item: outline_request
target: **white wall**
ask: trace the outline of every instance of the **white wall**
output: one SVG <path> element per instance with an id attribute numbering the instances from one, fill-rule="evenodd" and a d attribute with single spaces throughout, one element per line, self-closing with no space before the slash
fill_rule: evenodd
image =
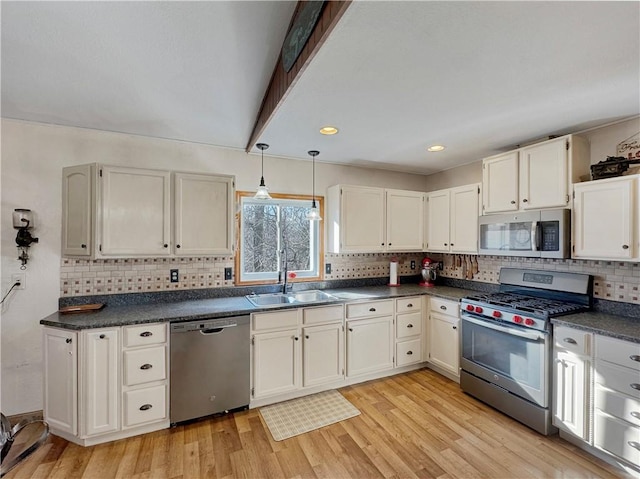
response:
<path id="1" fill-rule="evenodd" d="M 28 208 L 34 211 L 36 225 L 32 233 L 41 240 L 30 248 L 30 259 L 26 271 L 26 289 L 12 292 L 2 311 L 1 344 L 2 411 L 6 414 L 15 414 L 42 409 L 41 319 L 57 310 L 60 287 L 61 213 L 61 171 L 63 166 L 96 162 L 116 165 L 236 175 L 237 190 L 255 190 L 260 178 L 260 157 L 239 151 L 197 144 L 10 120 L 2 122 L 1 231 L 2 270 L 1 289 L 5 293 L 11 285 L 11 275 L 20 271 L 14 231 L 11 222 L 11 212 L 16 208 Z M 339 183 L 388 187 L 422 191 L 425 183 L 425 176 L 321 163 L 321 153 L 316 164 L 316 192 L 323 196 L 327 186 Z M 265 156 L 265 180 L 272 193 L 311 194 L 311 162 L 284 159 Z"/>
<path id="2" fill-rule="evenodd" d="M 617 144 L 640 132 L 640 118 L 636 117 L 632 119 L 605 127 L 577 133 L 590 141 L 590 149 L 591 165 L 606 160 L 606 156 L 617 156 L 616 149 Z M 481 158 L 471 163 L 427 176 L 425 187 L 426 191 L 431 191 L 479 182 L 482 182 L 482 167 Z"/>

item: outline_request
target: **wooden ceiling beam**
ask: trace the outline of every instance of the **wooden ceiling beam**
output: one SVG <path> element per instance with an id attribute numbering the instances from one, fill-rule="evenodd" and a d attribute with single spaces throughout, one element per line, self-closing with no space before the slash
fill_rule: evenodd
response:
<path id="1" fill-rule="evenodd" d="M 312 33 L 289 72 L 284 70 L 282 54 L 280 54 L 272 75 L 269 85 L 266 91 L 252 132 L 249 141 L 246 146 L 246 152 L 250 152 L 269 122 L 283 103 L 298 79 L 303 73 L 323 44 L 350 4 L 352 0 L 340 1 L 329 0 L 325 4 Z M 299 0 L 288 29 L 291 29 L 297 16 L 305 2 L 304 0 Z"/>

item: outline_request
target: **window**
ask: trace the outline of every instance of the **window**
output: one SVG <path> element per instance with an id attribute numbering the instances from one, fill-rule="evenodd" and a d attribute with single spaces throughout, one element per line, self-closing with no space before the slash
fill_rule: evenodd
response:
<path id="1" fill-rule="evenodd" d="M 310 221 L 306 219 L 306 214 L 311 205 L 311 197 L 272 194 L 272 200 L 255 200 L 252 192 L 239 192 L 240 213 L 239 218 L 240 239 L 239 258 L 236 262 L 236 270 L 238 274 L 238 283 L 255 283 L 260 282 L 271 283 L 278 280 L 279 272 L 284 270 L 285 259 L 288 273 L 295 273 L 296 277 L 303 280 L 320 279 L 321 271 L 322 236 L 322 221 Z M 322 215 L 323 207 L 322 198 L 315 197 Z"/>

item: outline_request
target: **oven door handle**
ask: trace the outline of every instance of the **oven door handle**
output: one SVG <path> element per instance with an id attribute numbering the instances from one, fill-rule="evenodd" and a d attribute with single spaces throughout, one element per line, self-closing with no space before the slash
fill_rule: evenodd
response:
<path id="1" fill-rule="evenodd" d="M 486 328 L 491 329 L 527 339 L 534 340 L 543 340 L 545 337 L 545 335 L 541 333 L 535 333 L 526 331 L 522 331 L 502 326 L 473 318 L 463 314 L 462 319 L 464 320 Z"/>

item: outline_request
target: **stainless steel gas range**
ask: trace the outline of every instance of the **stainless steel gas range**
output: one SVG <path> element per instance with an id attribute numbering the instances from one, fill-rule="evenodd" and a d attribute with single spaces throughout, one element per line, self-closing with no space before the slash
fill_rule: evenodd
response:
<path id="1" fill-rule="evenodd" d="M 461 340 L 461 372 L 460 385 L 464 391 L 510 416 L 544 435 L 553 434 L 558 430 L 551 425 L 551 380 L 552 330 L 550 318 L 590 309 L 593 277 L 585 274 L 512 268 L 502 268 L 500 272 L 500 291 L 496 293 L 481 294 L 465 297 L 461 302 L 462 335 Z"/>

